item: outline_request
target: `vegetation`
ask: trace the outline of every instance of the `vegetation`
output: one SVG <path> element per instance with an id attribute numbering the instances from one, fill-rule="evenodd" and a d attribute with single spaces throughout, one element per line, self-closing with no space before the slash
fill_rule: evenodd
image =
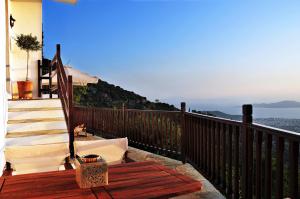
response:
<path id="1" fill-rule="evenodd" d="M 27 35 L 21 34 L 17 36 L 16 43 L 18 47 L 22 50 L 25 50 L 27 54 L 27 66 L 26 77 L 26 81 L 28 81 L 28 68 L 29 52 L 32 51 L 37 51 L 41 49 L 42 47 L 42 46 L 39 41 L 38 41 L 36 36 L 32 36 L 31 34 Z"/>
<path id="2" fill-rule="evenodd" d="M 110 84 L 104 81 L 99 80 L 97 84 L 89 84 L 86 86 L 74 86 L 74 100 L 76 105 L 86 106 L 93 107 L 118 108 L 122 108 L 123 104 L 126 108 L 131 109 L 154 110 L 166 110 L 171 111 L 178 110 L 174 105 L 170 105 L 166 103 L 159 102 L 159 99 L 154 102 L 149 101 L 146 97 L 141 96 L 133 92 L 125 90 L 121 87 Z"/>

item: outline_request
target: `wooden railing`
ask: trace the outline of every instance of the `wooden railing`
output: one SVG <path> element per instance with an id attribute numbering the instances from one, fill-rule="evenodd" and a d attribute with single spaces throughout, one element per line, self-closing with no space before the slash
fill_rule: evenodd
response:
<path id="1" fill-rule="evenodd" d="M 142 149 L 174 158 L 180 158 L 181 151 L 180 142 L 180 112 L 157 111 L 145 110 L 147 111 L 128 109 L 112 109 L 98 108 L 78 107 L 74 107 L 74 124 L 78 125 L 83 123 L 86 124 L 89 131 L 106 138 L 123 137 L 128 137 L 130 145 Z"/>
<path id="2" fill-rule="evenodd" d="M 73 90 L 72 77 L 71 75 L 67 76 L 61 59 L 60 46 L 61 45 L 57 44 L 56 49 L 56 53 L 50 64 L 50 68 L 56 65 L 57 75 L 57 81 L 58 95 L 61 100 L 64 113 L 68 129 L 69 137 L 69 145 L 71 156 L 75 155 L 74 154 L 74 148 L 73 144 L 74 140 L 74 135 L 73 128 L 74 130 L 73 121 Z"/>
<path id="3" fill-rule="evenodd" d="M 87 124 L 88 129 L 94 132 L 98 135 L 109 138 L 116 137 L 128 137 L 129 141 L 132 146 L 170 157 L 180 159 L 184 162 L 190 163 L 223 193 L 227 198 L 281 198 L 288 197 L 298 199 L 299 195 L 299 150 L 300 134 L 293 132 L 283 130 L 252 123 L 252 105 L 243 105 L 243 121 L 236 121 L 199 114 L 185 112 L 185 104 L 182 102 L 181 112 L 156 111 L 117 109 L 91 108 L 85 107 L 74 107 L 74 124 L 77 125 L 83 123 Z"/>
<path id="4" fill-rule="evenodd" d="M 299 150 L 300 134 L 293 132 L 283 130 L 252 123 L 252 105 L 243 105 L 243 122 L 229 120 L 190 113 L 184 114 L 185 126 L 185 156 L 188 161 L 220 189 L 227 196 L 231 198 L 282 198 L 286 197 L 295 198 L 299 198 L 299 162 Z"/>

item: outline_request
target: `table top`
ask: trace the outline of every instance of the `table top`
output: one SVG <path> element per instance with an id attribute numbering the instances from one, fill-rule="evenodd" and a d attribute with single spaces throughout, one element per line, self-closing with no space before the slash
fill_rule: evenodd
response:
<path id="1" fill-rule="evenodd" d="M 152 161 L 146 161 L 144 162 L 137 162 L 115 165 L 108 168 L 109 175 L 108 177 L 109 185 L 86 189 L 80 189 L 75 180 L 75 170 L 70 170 L 40 173 L 3 177 L 0 178 L 0 198 L 71 198 L 144 198 L 168 198 L 201 190 L 201 183 L 181 174 L 176 171 Z"/>

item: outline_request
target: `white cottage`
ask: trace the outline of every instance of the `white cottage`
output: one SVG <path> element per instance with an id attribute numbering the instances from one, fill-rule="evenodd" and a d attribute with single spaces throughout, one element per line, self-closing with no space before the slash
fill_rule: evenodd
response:
<path id="1" fill-rule="evenodd" d="M 25 80 L 26 72 L 26 52 L 17 47 L 15 40 L 17 35 L 22 34 L 31 34 L 37 37 L 38 41 L 42 44 L 42 0 L 5 0 L 6 4 L 5 7 L 6 19 L 6 58 L 7 80 L 6 84 L 7 90 L 10 95 L 12 94 L 13 90 L 16 86 L 16 82 L 19 81 Z M 39 51 L 31 52 L 29 59 L 29 79 L 34 82 L 33 87 L 33 97 L 36 98 L 38 94 L 38 86 L 36 82 L 38 81 L 37 60 L 42 60 L 42 52 L 40 49 Z"/>
<path id="2" fill-rule="evenodd" d="M 30 151 L 30 145 L 49 144 L 63 143 L 61 146 L 56 146 L 57 150 L 63 153 L 62 156 L 67 156 L 69 152 L 69 135 L 61 103 L 59 99 L 49 100 L 31 100 L 11 101 L 12 97 L 17 90 L 16 81 L 25 81 L 26 75 L 26 53 L 16 46 L 16 37 L 20 34 L 31 34 L 37 37 L 38 42 L 42 43 L 42 0 L 1 0 L 0 5 L 0 94 L 0 177 L 7 161 L 13 162 L 12 166 L 20 168 L 21 173 L 26 173 L 52 170 L 56 169 L 49 163 L 47 168 L 39 163 L 44 161 L 49 162 L 61 161 L 60 155 L 51 160 L 40 160 L 34 163 L 34 159 L 39 157 L 33 151 L 30 157 L 28 156 L 26 161 L 19 158 L 18 153 L 25 149 Z M 33 83 L 33 99 L 38 98 L 38 60 L 42 60 L 42 50 L 30 52 L 28 77 Z M 36 164 L 29 168 L 27 160 Z M 44 168 L 41 170 L 30 170 L 31 168 Z M 71 1 L 72 4 L 77 1 Z"/>

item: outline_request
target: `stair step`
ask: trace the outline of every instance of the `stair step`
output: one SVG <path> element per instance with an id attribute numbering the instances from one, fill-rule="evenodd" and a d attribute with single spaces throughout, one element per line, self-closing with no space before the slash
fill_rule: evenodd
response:
<path id="1" fill-rule="evenodd" d="M 6 140 L 6 147 L 13 146 L 17 146 L 36 145 L 46 144 L 59 143 L 67 143 L 69 139 L 69 135 L 68 135 L 65 130 L 65 133 L 59 134 L 41 135 L 34 136 L 16 137 L 7 137 Z"/>
<path id="2" fill-rule="evenodd" d="M 8 112 L 21 112 L 36 111 L 45 111 L 58 110 L 62 110 L 62 108 L 60 107 L 41 107 L 37 108 L 8 108 Z"/>
<path id="3" fill-rule="evenodd" d="M 60 99 L 34 99 L 32 100 L 12 100 L 8 102 L 8 107 L 11 108 L 37 108 L 54 107 L 62 107 Z"/>
<path id="4" fill-rule="evenodd" d="M 22 132 L 33 131 L 31 130 L 38 131 L 48 130 L 63 129 L 67 129 L 66 122 L 64 121 L 54 121 L 52 122 L 42 122 L 28 123 L 24 123 L 8 124 L 7 127 L 7 132 L 9 133 Z"/>
<path id="5" fill-rule="evenodd" d="M 28 119 L 24 119 L 12 120 L 8 120 L 8 124 L 13 124 L 24 123 L 28 123 L 43 122 L 50 122 L 61 121 L 65 121 L 65 118 L 61 117 L 56 117 L 58 118 L 44 118 Z"/>
<path id="6" fill-rule="evenodd" d="M 69 153 L 68 146 L 69 136 L 63 110 L 60 99 L 37 99 L 33 100 L 26 100 L 8 101 L 8 112 L 7 133 L 5 137 L 6 155 L 7 161 L 11 162 L 16 171 L 17 174 L 57 170 L 61 162 Z M 57 148 L 56 144 L 61 144 L 65 145 L 62 158 L 56 152 L 52 153 L 49 157 L 44 155 L 40 160 L 35 154 L 38 154 L 43 151 L 47 155 L 51 151 L 55 150 L 61 152 L 60 148 Z M 24 151 L 24 147 L 34 147 L 28 152 Z M 13 152 L 10 157 L 7 152 L 9 148 Z M 15 151 L 19 146 L 19 158 Z M 52 161 L 58 159 L 56 163 Z M 41 146 L 44 150 L 39 149 Z"/>
<path id="7" fill-rule="evenodd" d="M 7 133 L 6 138 L 12 138 L 27 137 L 32 136 L 49 135 L 62 134 L 66 134 L 67 132 L 67 130 L 65 129 L 56 129 L 52 130 L 46 130 L 32 131 L 16 132 L 11 133 Z"/>
<path id="8" fill-rule="evenodd" d="M 46 111 L 33 111 L 15 112 L 8 112 L 8 120 L 18 120 L 31 119 L 40 118 L 38 119 L 51 118 L 64 118 L 64 115 L 63 110 L 48 110 Z"/>

